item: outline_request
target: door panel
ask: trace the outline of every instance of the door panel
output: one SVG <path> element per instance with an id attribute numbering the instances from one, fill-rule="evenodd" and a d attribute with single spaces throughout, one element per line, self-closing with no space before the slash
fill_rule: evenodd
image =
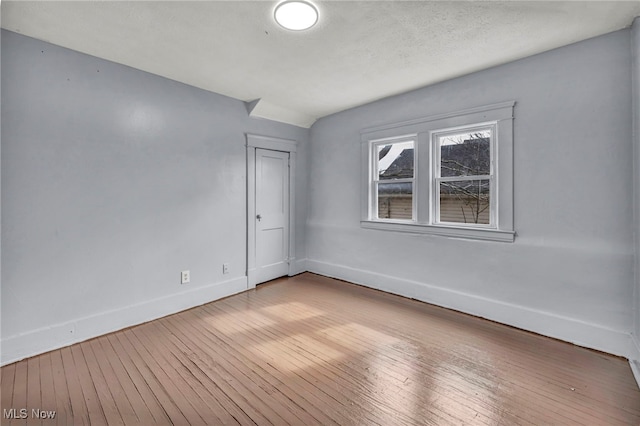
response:
<path id="1" fill-rule="evenodd" d="M 284 247 L 284 236 L 283 230 L 279 228 L 267 229 L 261 231 L 261 237 L 259 241 L 260 246 L 257 251 L 262 254 L 260 262 L 262 266 L 266 266 L 276 264 L 283 261 L 283 250 L 280 248 Z"/>
<path id="2" fill-rule="evenodd" d="M 289 154 L 284 152 L 256 149 L 256 241 L 256 263 L 257 283 L 263 282 L 289 274 L 289 264 Z"/>

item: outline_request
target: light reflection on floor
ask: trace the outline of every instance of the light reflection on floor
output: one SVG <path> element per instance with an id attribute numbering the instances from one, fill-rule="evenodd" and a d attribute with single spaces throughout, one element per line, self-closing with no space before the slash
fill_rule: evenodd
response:
<path id="1" fill-rule="evenodd" d="M 282 304 L 274 305 L 259 309 L 259 311 L 287 320 L 302 320 L 319 316 L 326 315 L 325 312 L 300 302 L 290 302 Z"/>
<path id="2" fill-rule="evenodd" d="M 243 312 L 221 313 L 207 319 L 207 321 L 212 327 L 225 334 L 229 335 L 249 329 L 259 329 L 268 326 L 272 326 L 277 324 L 277 321 L 263 315 L 256 311 L 247 311 Z M 250 317 L 251 321 L 247 323 L 242 320 Z M 240 327 L 241 331 L 237 331 Z"/>

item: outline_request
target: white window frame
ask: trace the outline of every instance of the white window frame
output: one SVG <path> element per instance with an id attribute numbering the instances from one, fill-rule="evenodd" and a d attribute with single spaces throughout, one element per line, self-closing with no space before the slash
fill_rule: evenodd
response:
<path id="1" fill-rule="evenodd" d="M 508 242 L 513 242 L 515 238 L 513 211 L 513 111 L 516 101 L 508 101 L 454 112 L 368 128 L 361 131 L 362 175 L 361 227 L 369 229 L 437 235 L 458 238 Z M 491 215 L 490 224 L 466 224 L 447 222 L 439 222 L 436 209 L 439 202 L 439 186 L 435 187 L 439 174 L 439 150 L 435 138 L 445 133 L 492 127 L 491 151 Z M 414 146 L 413 221 L 377 219 L 377 201 L 374 196 L 372 185 L 374 166 L 373 154 L 376 144 L 413 140 Z M 478 179 L 476 176 L 462 179 Z"/>
<path id="2" fill-rule="evenodd" d="M 495 160 L 497 152 L 496 147 L 497 122 L 480 123 L 472 125 L 438 130 L 430 132 L 431 138 L 431 145 L 434 152 L 433 159 L 433 169 L 431 198 L 432 214 L 432 224 L 441 225 L 448 225 L 472 228 L 480 228 L 497 229 L 497 191 L 496 191 L 498 175 L 495 165 Z M 453 134 L 466 133 L 472 133 L 479 130 L 491 130 L 490 145 L 490 171 L 489 175 L 475 175 L 463 176 L 441 177 L 441 146 L 438 142 L 439 137 Z M 489 224 L 463 223 L 440 221 L 440 183 L 450 181 L 466 181 L 468 180 L 489 180 L 490 202 Z"/>
<path id="3" fill-rule="evenodd" d="M 417 220 L 416 202 L 417 184 L 417 170 L 416 165 L 417 151 L 416 134 L 411 135 L 404 135 L 396 137 L 379 139 L 370 141 L 369 148 L 369 203 L 368 216 L 373 220 L 394 223 L 415 223 Z M 386 181 L 380 181 L 379 176 L 377 150 L 380 145 L 391 145 L 399 143 L 405 143 L 408 142 L 413 142 L 414 156 L 413 161 L 414 165 L 413 178 L 394 179 Z M 381 182 L 384 183 L 412 183 L 412 219 L 404 219 L 378 218 L 378 187 Z"/>

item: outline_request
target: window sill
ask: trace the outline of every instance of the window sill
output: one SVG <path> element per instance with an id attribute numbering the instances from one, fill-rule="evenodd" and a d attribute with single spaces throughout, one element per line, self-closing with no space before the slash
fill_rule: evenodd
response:
<path id="1" fill-rule="evenodd" d="M 412 223 L 401 223 L 363 220 L 361 223 L 361 228 L 420 234 L 436 235 L 457 238 L 472 239 L 503 242 L 514 242 L 515 238 L 515 232 L 500 230 L 462 227 L 439 225 L 431 225 Z"/>

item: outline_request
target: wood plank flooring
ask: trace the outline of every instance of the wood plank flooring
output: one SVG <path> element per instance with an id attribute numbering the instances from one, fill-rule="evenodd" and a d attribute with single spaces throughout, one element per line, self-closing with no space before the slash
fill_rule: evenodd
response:
<path id="1" fill-rule="evenodd" d="M 279 279 L 253 290 L 164 318 L 5 366 L 1 370 L 3 425 L 103 424 L 116 425 L 142 424 L 209 425 L 227 424 L 258 425 L 452 425 L 640 425 L 640 393 L 626 360 L 596 352 L 456 312 L 307 273 L 296 277 Z M 31 410 L 56 411 L 54 420 L 33 418 Z M 7 411 L 13 407 L 18 418 L 26 408 L 26 419 L 6 420 Z"/>

